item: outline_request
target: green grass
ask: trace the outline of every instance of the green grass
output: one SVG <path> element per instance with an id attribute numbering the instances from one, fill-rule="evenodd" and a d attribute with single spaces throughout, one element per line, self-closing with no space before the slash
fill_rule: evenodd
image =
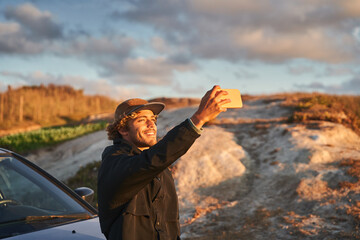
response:
<path id="1" fill-rule="evenodd" d="M 97 123 L 92 123 L 79 125 L 75 126 L 55 127 L 45 128 L 38 130 L 22 133 L 5 136 L 0 138 L 0 147 L 6 148 L 18 153 L 23 154 L 40 148 L 45 147 L 51 146 L 65 141 L 79 137 L 86 134 L 100 130 L 105 129 L 106 125 L 106 122 L 101 122 Z"/>

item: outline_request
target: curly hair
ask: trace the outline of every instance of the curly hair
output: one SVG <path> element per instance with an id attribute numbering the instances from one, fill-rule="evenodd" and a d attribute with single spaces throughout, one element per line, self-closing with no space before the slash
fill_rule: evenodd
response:
<path id="1" fill-rule="evenodd" d="M 107 135 L 108 133 L 108 138 L 109 140 L 113 140 L 117 138 L 122 138 L 121 133 L 120 135 L 119 130 L 123 128 L 128 129 L 128 124 L 127 124 L 130 119 L 134 119 L 136 118 L 138 114 L 134 112 L 131 114 L 119 119 L 120 120 L 114 120 L 114 122 L 110 124 L 106 127 Z"/>

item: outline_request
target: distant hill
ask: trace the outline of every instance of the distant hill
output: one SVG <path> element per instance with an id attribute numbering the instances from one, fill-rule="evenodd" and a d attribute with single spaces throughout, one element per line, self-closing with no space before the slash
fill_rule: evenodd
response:
<path id="1" fill-rule="evenodd" d="M 170 109 L 186 107 L 190 106 L 197 105 L 199 104 L 201 99 L 197 98 L 172 98 L 162 97 L 160 98 L 155 98 L 148 101 L 151 102 L 161 102 L 165 104 L 166 105 L 165 110 L 169 110 Z"/>
<path id="2" fill-rule="evenodd" d="M 41 85 L 39 86 L 25 86 L 15 89 L 9 86 L 6 92 L 0 94 L 0 130 L 9 130 L 31 128 L 38 126 L 42 127 L 77 123 L 87 116 L 95 114 L 99 114 L 113 111 L 117 104 L 116 101 L 105 96 L 96 95 L 92 96 L 85 95 L 82 90 L 76 90 L 70 86 L 49 84 L 48 86 Z"/>

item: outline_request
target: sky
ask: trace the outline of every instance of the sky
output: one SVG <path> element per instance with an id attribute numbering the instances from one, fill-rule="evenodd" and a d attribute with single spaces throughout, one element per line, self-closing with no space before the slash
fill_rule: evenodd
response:
<path id="1" fill-rule="evenodd" d="M 322 92 L 332 94 L 360 95 L 360 0 L 169 0 L 36 0 L 29 1 L 11 0 L 0 0 L 0 92 L 6 91 L 9 84 L 14 88 L 26 85 L 70 85 L 90 95 L 97 94 L 109 96 L 115 99 L 167 97 L 201 97 L 214 85 L 219 85 L 223 88 L 238 88 L 242 94 L 268 94 L 288 92 Z"/>

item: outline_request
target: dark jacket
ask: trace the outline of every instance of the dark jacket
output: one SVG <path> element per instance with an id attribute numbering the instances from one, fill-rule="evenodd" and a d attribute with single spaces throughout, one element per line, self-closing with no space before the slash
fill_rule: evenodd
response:
<path id="1" fill-rule="evenodd" d="M 141 152 L 139 149 L 122 139 L 116 139 L 113 145 L 106 147 L 102 155 L 102 163 L 99 170 L 98 181 L 98 198 L 100 223 L 102 231 L 107 238 L 112 240 L 117 239 L 131 240 L 132 239 L 145 240 L 158 239 L 179 239 L 180 234 L 178 202 L 174 182 L 168 167 L 181 156 L 186 153 L 197 137 L 201 136 L 193 129 L 188 119 L 168 132 L 163 139 L 153 146 L 148 149 Z"/>

